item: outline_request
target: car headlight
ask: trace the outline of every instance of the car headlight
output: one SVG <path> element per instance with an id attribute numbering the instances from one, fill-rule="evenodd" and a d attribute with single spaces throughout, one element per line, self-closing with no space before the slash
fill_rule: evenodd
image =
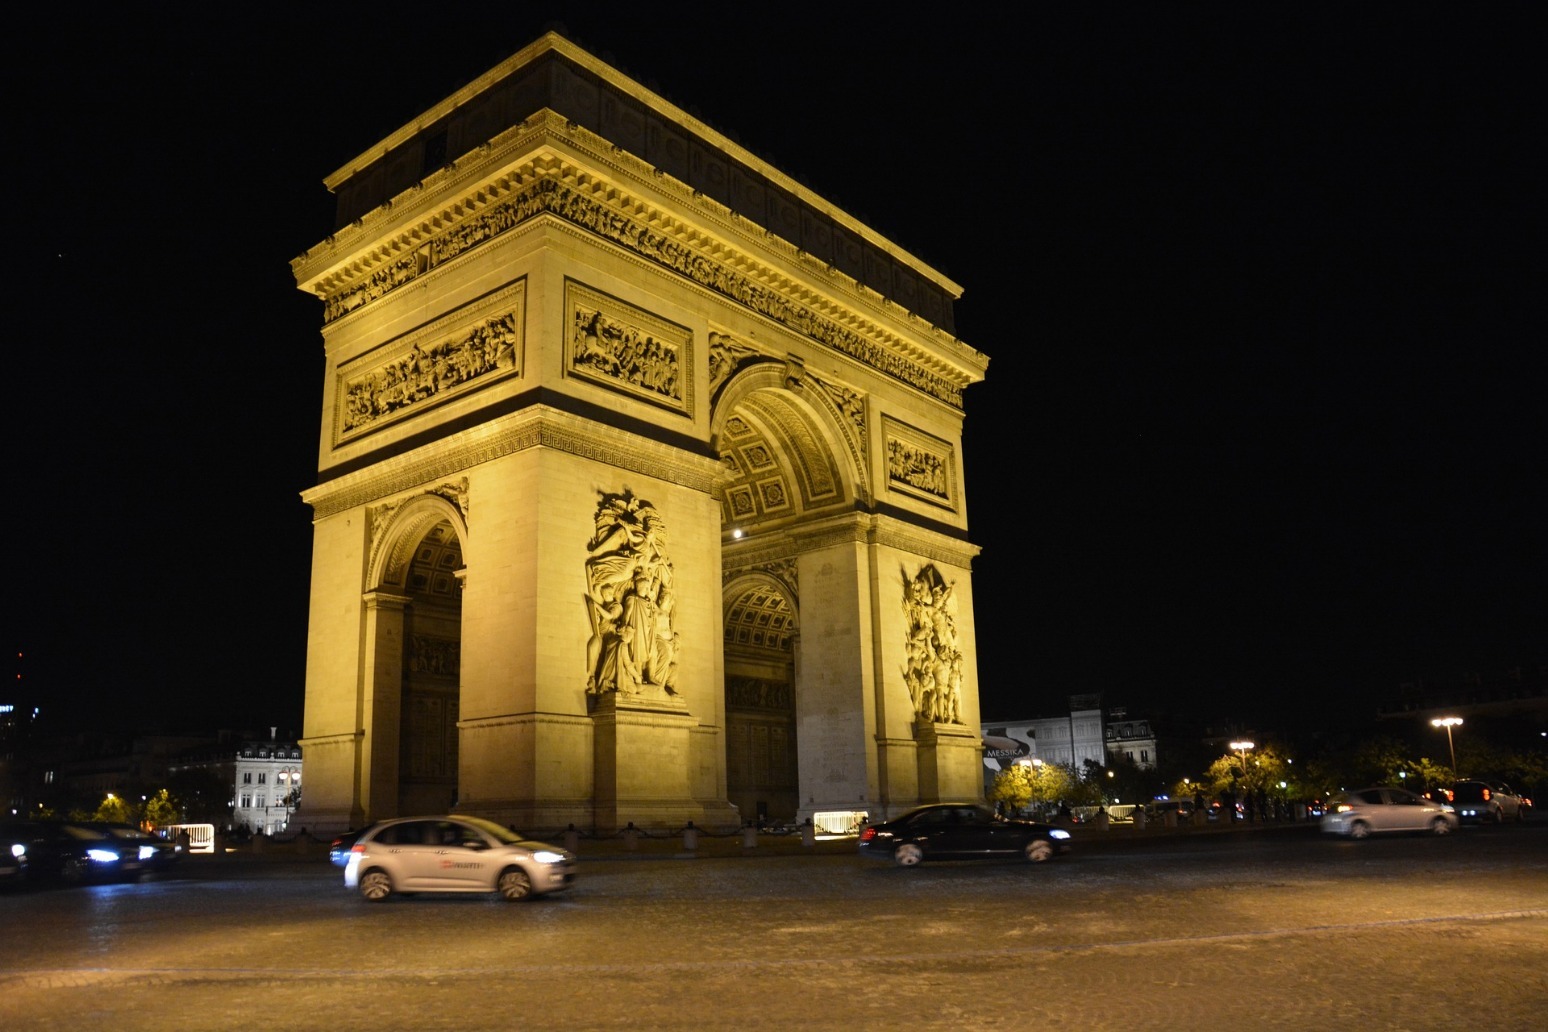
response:
<path id="1" fill-rule="evenodd" d="M 156 851 L 155 847 L 147 845 L 139 847 L 138 854 L 140 861 L 149 860 L 155 855 Z"/>
<path id="2" fill-rule="evenodd" d="M 563 854 L 549 850 L 539 850 L 533 852 L 533 858 L 538 862 L 546 864 L 555 864 L 564 862 L 565 858 Z"/>
<path id="3" fill-rule="evenodd" d="M 117 853 L 108 849 L 96 848 L 92 848 L 87 851 L 88 856 L 94 861 L 101 863 L 113 863 L 118 861 L 119 857 Z"/>
<path id="4" fill-rule="evenodd" d="M 1063 840 L 1068 839 L 1071 837 L 1069 832 L 1063 829 L 1059 829 L 1055 828 L 1050 830 L 1050 837 L 1057 840 Z"/>
<path id="5" fill-rule="evenodd" d="M 24 844 L 20 843 L 13 843 L 10 848 L 11 855 L 19 859 L 24 858 L 26 854 L 26 848 Z"/>

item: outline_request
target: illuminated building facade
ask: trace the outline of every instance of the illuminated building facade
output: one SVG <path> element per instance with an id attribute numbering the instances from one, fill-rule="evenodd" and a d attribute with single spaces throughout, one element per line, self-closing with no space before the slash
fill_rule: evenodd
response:
<path id="1" fill-rule="evenodd" d="M 315 516 L 304 741 L 308 781 L 298 822 L 320 832 L 397 814 L 459 809 L 525 828 L 731 827 L 756 815 L 797 820 L 860 810 L 874 817 L 926 799 L 977 797 L 981 791 L 974 610 L 961 451 L 964 389 L 983 378 L 988 359 L 951 335 L 957 285 L 709 127 L 559 36 L 547 35 L 367 150 L 325 180 L 338 199 L 337 231 L 291 263 L 300 288 L 322 300 L 326 359 L 317 484 L 302 494 Z"/>

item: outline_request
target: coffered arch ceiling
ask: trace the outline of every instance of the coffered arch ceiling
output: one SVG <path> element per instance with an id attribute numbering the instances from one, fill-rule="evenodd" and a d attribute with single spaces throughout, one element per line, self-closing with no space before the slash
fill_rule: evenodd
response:
<path id="1" fill-rule="evenodd" d="M 785 389 L 758 389 L 737 400 L 723 421 L 716 442 L 727 476 L 722 496 L 723 526 L 728 533 L 789 523 L 811 514 L 845 507 L 855 494 L 822 428 L 795 395 Z"/>

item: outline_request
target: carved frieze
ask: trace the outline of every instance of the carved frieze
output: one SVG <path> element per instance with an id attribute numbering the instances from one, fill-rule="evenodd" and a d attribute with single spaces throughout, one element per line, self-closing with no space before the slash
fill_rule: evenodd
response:
<path id="1" fill-rule="evenodd" d="M 887 485 L 890 490 L 902 492 L 954 510 L 957 508 L 956 493 L 955 460 L 952 446 L 947 442 L 898 421 L 884 417 L 883 425 L 887 462 Z"/>
<path id="2" fill-rule="evenodd" d="M 726 703 L 728 707 L 743 709 L 755 709 L 779 711 L 789 710 L 792 705 L 791 686 L 787 683 L 752 677 L 727 677 L 726 682 Z"/>
<path id="3" fill-rule="evenodd" d="M 521 373 L 524 352 L 525 288 L 524 279 L 480 301 L 469 309 L 458 311 L 422 328 L 372 350 L 339 367 L 337 375 L 334 442 L 337 446 L 456 396 Z"/>
<path id="4" fill-rule="evenodd" d="M 603 293 L 567 279 L 565 293 L 570 329 L 565 346 L 565 372 L 569 374 L 691 417 L 692 413 L 692 331 Z"/>
<path id="5" fill-rule="evenodd" d="M 720 295 L 803 334 L 957 408 L 962 408 L 962 386 L 924 368 L 916 359 L 872 341 L 816 313 L 774 288 L 765 285 L 652 226 L 623 214 L 603 202 L 547 176 L 437 232 L 425 230 L 429 238 L 409 255 L 395 257 L 360 281 L 346 285 L 325 299 L 324 321 L 332 321 L 386 295 L 453 258 L 458 257 L 538 215 L 551 215 L 568 221 L 679 274 Z"/>

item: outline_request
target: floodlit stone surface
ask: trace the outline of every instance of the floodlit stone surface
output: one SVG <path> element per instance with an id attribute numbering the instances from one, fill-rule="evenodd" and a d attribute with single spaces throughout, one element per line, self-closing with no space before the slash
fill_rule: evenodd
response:
<path id="1" fill-rule="evenodd" d="M 522 826 L 734 826 L 757 815 L 798 821 L 826 811 L 889 814 L 920 801 L 981 793 L 971 560 L 960 455 L 964 389 L 982 378 L 988 360 L 946 331 L 958 286 L 688 115 L 559 37 L 548 35 L 328 177 L 341 202 L 339 230 L 292 263 L 299 286 L 323 300 L 325 350 L 317 486 L 303 493 L 316 517 L 304 743 L 309 781 L 299 822 L 321 829 L 452 807 Z"/>

